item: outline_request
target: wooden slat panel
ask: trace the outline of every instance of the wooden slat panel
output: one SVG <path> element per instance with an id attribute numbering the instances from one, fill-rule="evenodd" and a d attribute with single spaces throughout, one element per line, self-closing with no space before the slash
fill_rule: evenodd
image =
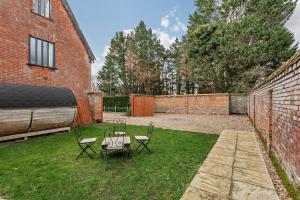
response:
<path id="1" fill-rule="evenodd" d="M 78 108 L 76 119 L 76 123 L 80 125 L 84 125 L 93 123 L 92 118 L 91 112 L 90 110 L 90 106 L 87 98 L 83 98 L 77 97 L 77 110 Z"/>
<path id="2" fill-rule="evenodd" d="M 33 118 L 32 122 L 31 131 L 37 131 L 41 130 L 58 128 L 63 127 L 69 126 L 72 124 L 76 108 L 51 108 L 47 109 L 38 109 L 34 110 L 33 114 Z"/>
<path id="3" fill-rule="evenodd" d="M 151 96 L 145 96 L 140 95 L 136 96 L 133 96 L 132 99 L 132 105 L 131 105 L 133 109 L 132 109 L 133 111 L 132 116 L 153 116 L 154 112 L 154 102 L 153 104 L 154 98 Z"/>
<path id="4" fill-rule="evenodd" d="M 8 136 L 0 137 L 0 142 L 3 141 L 11 140 L 15 139 L 28 137 L 33 136 L 41 135 L 46 134 L 59 132 L 70 131 L 70 127 L 65 127 L 63 128 L 53 129 L 41 131 L 36 132 L 26 133 L 21 134 L 13 135 Z"/>
<path id="5" fill-rule="evenodd" d="M 6 110 L 0 109 L 0 136 L 4 136 L 12 134 L 22 133 L 23 132 L 27 132 L 28 129 L 30 124 L 31 116 L 31 110 Z"/>

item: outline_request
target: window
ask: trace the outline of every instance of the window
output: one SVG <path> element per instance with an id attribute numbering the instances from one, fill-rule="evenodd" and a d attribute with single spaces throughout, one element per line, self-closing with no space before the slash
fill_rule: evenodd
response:
<path id="1" fill-rule="evenodd" d="M 55 67 L 55 57 L 54 55 L 55 51 L 54 44 L 47 41 L 43 40 L 30 36 L 29 39 L 29 63 L 35 65 L 36 65 L 53 68 Z"/>
<path id="2" fill-rule="evenodd" d="M 33 0 L 33 11 L 38 14 L 44 16 L 48 18 L 50 18 L 50 11 L 51 7 L 51 3 L 50 1 L 52 0 Z"/>

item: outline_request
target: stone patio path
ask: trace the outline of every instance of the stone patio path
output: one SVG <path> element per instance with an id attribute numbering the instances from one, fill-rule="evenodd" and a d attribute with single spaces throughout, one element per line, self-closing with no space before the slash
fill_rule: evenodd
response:
<path id="1" fill-rule="evenodd" d="M 231 199 L 235 200 L 246 199 L 253 200 L 262 199 L 275 200 L 279 199 L 263 159 L 261 151 L 256 140 L 255 133 L 251 132 L 235 131 L 223 131 L 220 136 L 217 142 L 211 151 L 203 164 L 180 200 L 216 199 Z"/>

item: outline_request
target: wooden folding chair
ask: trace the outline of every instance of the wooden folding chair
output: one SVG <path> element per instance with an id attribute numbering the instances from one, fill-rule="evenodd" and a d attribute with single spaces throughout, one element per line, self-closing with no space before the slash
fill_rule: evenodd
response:
<path id="1" fill-rule="evenodd" d="M 79 127 L 76 126 L 72 129 L 75 134 L 77 141 L 78 144 L 81 149 L 81 151 L 79 155 L 77 156 L 76 160 L 78 160 L 80 156 L 84 153 L 86 153 L 90 158 L 94 158 L 86 151 L 89 149 L 94 153 L 96 154 L 95 150 L 92 147 L 92 145 L 96 142 L 97 138 L 83 138 Z"/>
<path id="2" fill-rule="evenodd" d="M 150 122 L 148 126 L 148 128 L 147 135 L 145 136 L 135 136 L 136 141 L 140 144 L 139 145 L 136 150 L 137 152 L 138 150 L 140 154 L 145 148 L 151 153 L 151 151 L 148 146 L 149 142 L 150 143 L 152 136 L 154 128 L 154 126 L 153 122 Z"/>

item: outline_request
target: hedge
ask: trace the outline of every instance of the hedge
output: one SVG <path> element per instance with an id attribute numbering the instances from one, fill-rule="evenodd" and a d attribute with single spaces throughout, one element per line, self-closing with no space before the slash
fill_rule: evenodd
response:
<path id="1" fill-rule="evenodd" d="M 121 107 L 119 108 L 123 107 L 126 108 L 130 106 L 130 97 L 128 96 L 107 96 L 103 98 L 103 104 L 105 107 L 106 108 L 114 108 L 115 106 L 117 107 Z"/>

